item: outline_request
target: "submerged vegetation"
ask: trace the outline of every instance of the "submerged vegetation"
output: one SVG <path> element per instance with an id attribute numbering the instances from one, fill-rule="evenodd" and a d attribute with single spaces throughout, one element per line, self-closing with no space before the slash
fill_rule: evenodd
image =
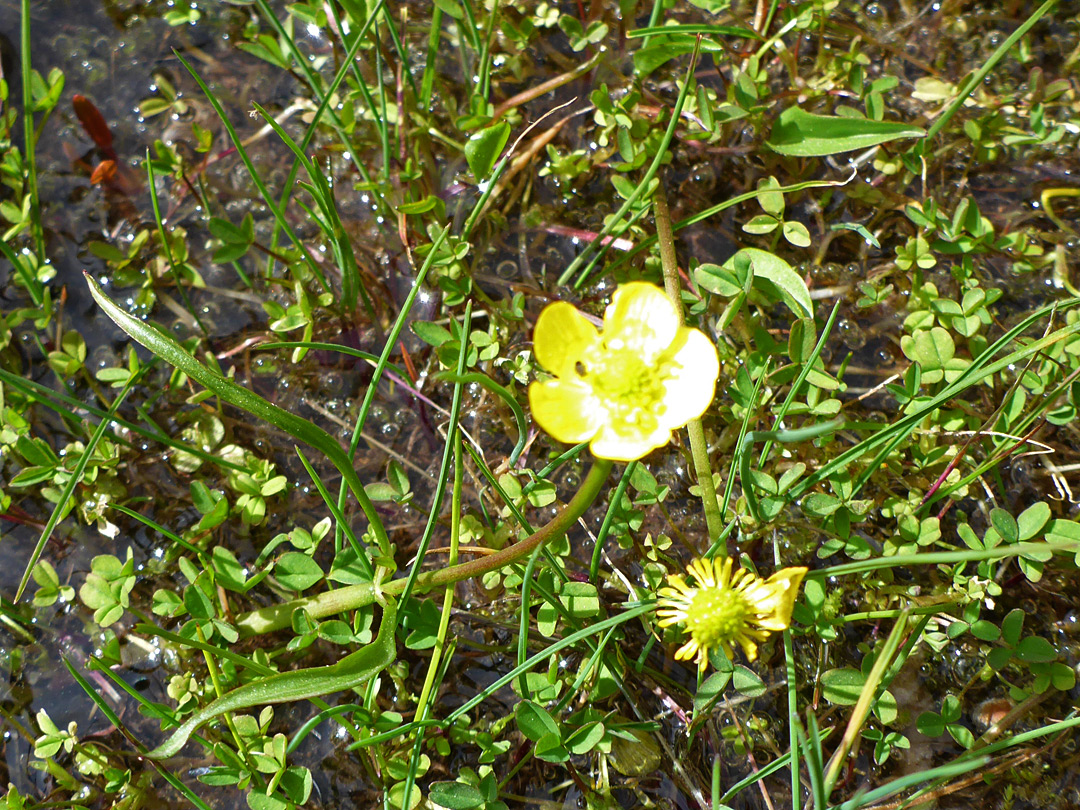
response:
<path id="1" fill-rule="evenodd" d="M 1079 236 L 1080 18 L 1070 3 L 781 2 L 388 4 L 381 0 L 61 4 L 0 1 L 0 510 L 4 556 L 1 610 L 7 808 L 290 807 L 882 808 L 907 807 L 1069 808 L 1080 805 L 1076 710 L 1080 661 L 1080 540 L 1076 488 L 1080 358 Z"/>

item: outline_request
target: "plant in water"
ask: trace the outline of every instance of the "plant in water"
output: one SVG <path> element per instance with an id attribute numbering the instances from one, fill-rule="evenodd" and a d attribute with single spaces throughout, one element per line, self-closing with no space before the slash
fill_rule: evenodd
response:
<path id="1" fill-rule="evenodd" d="M 633 461 L 670 442 L 672 431 L 701 415 L 712 401 L 719 368 L 716 348 L 701 331 L 683 326 L 679 314 L 663 291 L 651 284 L 636 282 L 620 286 L 605 312 L 602 335 L 575 307 L 562 301 L 549 305 L 540 315 L 534 333 L 534 352 L 539 363 L 554 374 L 556 378 L 531 384 L 528 394 L 533 417 L 556 439 L 569 443 L 589 441 L 591 451 L 599 458 Z"/>
<path id="2" fill-rule="evenodd" d="M 85 155 L 46 121 L 64 96 L 63 74 L 29 62 L 69 48 L 31 48 L 29 15 L 83 14 L 102 5 L 23 0 L 22 67 L 16 73 L 0 35 L 0 273 L 10 305 L 0 316 L 0 506 L 8 555 L 21 548 L 34 603 L 3 600 L 6 663 L 19 689 L 2 713 L 42 774 L 27 779 L 10 747 L 8 806 L 141 807 L 168 781 L 187 806 L 291 810 L 302 805 L 486 808 L 524 807 L 535 784 L 553 785 L 553 802 L 594 806 L 878 808 L 899 801 L 967 804 L 1015 789 L 1018 806 L 1075 806 L 1025 778 L 1060 787 L 1077 728 L 1074 603 L 1080 537 L 1070 439 L 1080 410 L 1080 306 L 1073 299 L 1075 193 L 1068 167 L 1080 126 L 1074 44 L 1032 26 L 1065 24 L 1046 2 L 1022 24 L 1006 15 L 937 15 L 890 4 L 875 16 L 832 3 L 760 4 L 758 16 L 720 23 L 697 2 L 647 7 L 598 3 L 576 19 L 572 6 L 438 2 L 402 16 L 380 2 L 206 4 L 166 16 L 172 31 L 182 69 L 129 86 L 69 69 Z M 64 246 L 79 244 L 95 300 L 137 343 L 118 356 L 111 325 L 92 322 Z M 142 101 L 145 128 L 111 128 L 151 82 L 160 97 Z M 53 698 L 56 681 L 81 684 L 96 712 Z M 68 670 L 38 672 L 51 639 L 71 652 Z M 145 184 L 119 172 L 148 147 Z M 1006 714 L 982 734 L 979 707 L 1003 705 Z M 257 123 L 228 108 L 249 97 Z M 712 797 L 700 763 L 715 759 Z M 554 91 L 579 100 L 555 109 Z"/>

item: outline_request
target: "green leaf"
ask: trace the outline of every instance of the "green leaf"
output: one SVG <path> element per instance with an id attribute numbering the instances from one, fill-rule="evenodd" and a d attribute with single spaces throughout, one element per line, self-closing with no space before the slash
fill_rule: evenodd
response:
<path id="1" fill-rule="evenodd" d="M 212 560 L 215 573 L 215 582 L 228 590 L 239 592 L 244 592 L 244 586 L 246 579 L 246 572 L 232 552 L 224 546 L 215 546 L 212 552 Z"/>
<path id="2" fill-rule="evenodd" d="M 465 145 L 464 150 L 466 159 L 474 177 L 479 182 L 488 179 L 492 169 L 508 140 L 510 133 L 510 125 L 505 122 L 500 122 L 473 134 Z"/>
<path id="3" fill-rule="evenodd" d="M 598 721 L 586 725 L 574 732 L 566 741 L 566 748 L 574 755 L 583 755 L 594 749 L 603 739 L 606 731 L 604 725 Z"/>
<path id="4" fill-rule="evenodd" d="M 874 714 L 885 724 L 892 724 L 898 718 L 898 705 L 895 697 L 889 690 L 884 690 L 874 705 Z"/>
<path id="5" fill-rule="evenodd" d="M 774 299 L 784 301 L 798 318 L 813 319 L 813 307 L 807 286 L 800 275 L 784 260 L 766 251 L 754 248 L 743 248 L 724 263 L 723 268 L 735 271 L 737 262 L 748 260 L 752 269 L 754 287 Z"/>
<path id="6" fill-rule="evenodd" d="M 754 235 L 762 235 L 770 233 L 777 228 L 779 222 L 774 216 L 767 214 L 761 214 L 755 216 L 741 227 L 743 231 Z"/>
<path id="7" fill-rule="evenodd" d="M 635 50 L 633 56 L 635 74 L 640 78 L 646 77 L 662 65 L 674 58 L 685 53 L 690 53 L 693 49 L 693 44 L 689 42 L 670 42 L 660 45 L 653 45 Z"/>
<path id="8" fill-rule="evenodd" d="M 730 298 L 744 291 L 744 287 L 740 282 L 738 274 L 732 270 L 713 264 L 705 263 L 696 268 L 694 272 L 694 280 L 699 286 L 712 293 Z M 752 277 L 748 276 L 746 280 L 750 281 Z"/>
<path id="9" fill-rule="evenodd" d="M 155 615 L 171 617 L 175 615 L 182 606 L 182 602 L 179 596 L 171 591 L 159 589 L 154 592 L 152 602 L 152 610 Z"/>
<path id="10" fill-rule="evenodd" d="M 1017 657 L 1024 661 L 1031 663 L 1047 663 L 1056 660 L 1057 656 L 1056 650 L 1047 639 L 1037 636 L 1031 636 L 1021 640 L 1015 649 Z"/>
<path id="11" fill-rule="evenodd" d="M 780 184 L 775 177 L 770 176 L 759 181 L 757 200 L 764 211 L 777 219 L 781 218 L 785 208 L 785 203 L 783 193 L 775 189 L 780 189 Z"/>
<path id="12" fill-rule="evenodd" d="M 934 712 L 925 712 L 917 718 L 916 725 L 919 732 L 929 737 L 937 737 L 942 735 L 945 730 L 945 724 L 940 715 Z"/>
<path id="13" fill-rule="evenodd" d="M 1004 668 L 1009 662 L 1013 655 L 1013 650 L 1008 647 L 996 647 L 987 654 L 986 663 L 993 670 L 998 671 Z"/>
<path id="14" fill-rule="evenodd" d="M 29 464 L 36 466 L 46 466 L 53 467 L 59 465 L 59 458 L 41 438 L 30 438 L 26 436 L 20 436 L 16 442 L 16 449 Z"/>
<path id="15" fill-rule="evenodd" d="M 560 738 L 560 727 L 547 711 L 533 701 L 523 700 L 515 708 L 515 717 L 518 726 L 524 736 L 533 741 L 538 741 L 550 735 Z"/>
<path id="16" fill-rule="evenodd" d="M 208 228 L 213 236 L 229 244 L 249 244 L 253 235 L 248 234 L 245 227 L 239 227 L 222 218 L 213 217 L 208 224 Z"/>
<path id="17" fill-rule="evenodd" d="M 281 776 L 280 785 L 291 800 L 297 805 L 302 805 L 308 801 L 313 785 L 313 779 L 310 771 L 307 767 L 295 766 L 285 769 Z M 281 760 L 284 761 L 284 753 Z"/>
<path id="18" fill-rule="evenodd" d="M 407 801 L 406 802 L 404 793 L 405 787 L 405 782 L 399 782 L 392 786 L 388 793 L 389 803 L 391 807 L 401 810 L 415 810 L 420 804 L 423 799 L 422 791 L 418 785 L 413 785 Z M 258 791 L 249 791 L 249 796 Z"/>
<path id="19" fill-rule="evenodd" d="M 826 700 L 836 705 L 856 705 L 865 683 L 865 677 L 861 672 L 849 667 L 827 671 L 821 676 L 822 693 Z"/>
<path id="20" fill-rule="evenodd" d="M 795 106 L 783 111 L 773 126 L 770 139 L 765 144 L 779 154 L 797 157 L 823 156 L 862 149 L 903 138 L 923 138 L 926 130 L 908 124 L 835 116 L 825 116 L 808 113 Z"/>
<path id="21" fill-rule="evenodd" d="M 1021 542 L 1030 540 L 1038 535 L 1050 520 L 1051 512 L 1049 505 L 1044 502 L 1039 502 L 1024 510 L 1017 519 L 1018 531 L 1018 538 Z"/>
<path id="22" fill-rule="evenodd" d="M 183 598 L 184 605 L 189 613 L 194 619 L 203 620 L 213 618 L 214 614 L 213 604 L 199 586 L 195 585 L 190 585 L 184 589 Z"/>
<path id="23" fill-rule="evenodd" d="M 252 810 L 287 810 L 289 805 L 282 799 L 275 795 L 267 795 L 256 790 L 250 790 L 246 795 L 248 807 Z"/>
<path id="24" fill-rule="evenodd" d="M 802 505 L 805 512 L 810 515 L 816 517 L 826 517 L 836 512 L 843 504 L 840 500 L 830 495 L 823 493 L 812 493 L 803 500 Z"/>
<path id="25" fill-rule="evenodd" d="M 732 674 L 732 684 L 736 690 L 741 694 L 748 697 L 758 697 L 766 692 L 767 688 L 763 680 L 754 672 L 745 666 L 736 665 Z"/>
<path id="26" fill-rule="evenodd" d="M 286 552 L 277 562 L 275 568 L 275 577 L 286 588 L 296 591 L 303 591 L 320 581 L 324 575 L 319 565 L 308 555 L 298 552 Z"/>
<path id="27" fill-rule="evenodd" d="M 429 792 L 429 798 L 435 803 L 450 810 L 470 810 L 485 804 L 485 798 L 479 788 L 460 782 L 435 782 L 430 785 Z"/>
<path id="28" fill-rule="evenodd" d="M 534 754 L 536 758 L 546 762 L 559 763 L 567 761 L 570 757 L 570 753 L 563 744 L 558 734 L 549 734 L 537 742 L 534 748 Z"/>
<path id="29" fill-rule="evenodd" d="M 970 748 L 974 743 L 974 734 L 967 728 L 959 724 L 951 723 L 945 727 L 949 733 L 957 743 L 966 749 Z"/>
<path id="30" fill-rule="evenodd" d="M 997 641 L 1001 635 L 1001 631 L 996 625 L 989 621 L 985 620 L 978 620 L 972 624 L 970 630 L 975 637 L 983 641 L 992 642 Z"/>
<path id="31" fill-rule="evenodd" d="M 732 679 L 733 671 L 718 671 L 707 678 L 698 689 L 694 699 L 694 713 L 704 710 L 713 701 L 719 698 Z"/>
<path id="32" fill-rule="evenodd" d="M 809 231 L 802 223 L 795 221 L 785 221 L 783 225 L 783 234 L 785 239 L 791 244 L 798 247 L 809 247 L 812 241 Z"/>
<path id="33" fill-rule="evenodd" d="M 945 369 L 950 366 L 955 353 L 955 345 L 951 336 L 945 329 L 935 326 L 932 330 L 918 332 L 912 336 L 905 335 L 901 339 L 901 349 L 909 359 L 920 364 L 924 382 L 929 384 L 939 382 L 945 378 Z"/>
<path id="34" fill-rule="evenodd" d="M 381 502 L 392 501 L 398 494 L 394 487 L 387 483 L 379 482 L 373 482 L 365 485 L 364 489 L 371 500 L 375 502 Z"/>
<path id="35" fill-rule="evenodd" d="M 942 702 L 942 719 L 947 723 L 956 723 L 963 711 L 960 701 L 954 694 L 946 694 L 945 698 Z"/>
<path id="36" fill-rule="evenodd" d="M 600 610 L 596 587 L 590 583 L 569 581 L 562 586 L 559 593 L 560 599 L 572 617 L 578 619 L 590 618 L 599 614 Z"/>
<path id="37" fill-rule="evenodd" d="M 219 264 L 226 264 L 237 260 L 244 256 L 248 251 L 250 247 L 250 243 L 227 243 L 215 251 L 212 257 L 213 262 Z"/>
<path id="38" fill-rule="evenodd" d="M 1023 626 L 1025 615 L 1023 610 L 1016 608 L 1009 612 L 1002 622 L 1002 634 L 1004 643 L 1010 647 L 1016 647 L 1019 641 Z"/>
<path id="39" fill-rule="evenodd" d="M 452 339 L 451 333 L 446 329 L 438 324 L 421 321 L 416 321 L 411 326 L 414 333 L 424 342 L 436 348 L 441 346 Z"/>
<path id="40" fill-rule="evenodd" d="M 172 104 L 168 99 L 157 97 L 151 97 L 140 102 L 139 108 L 140 112 L 143 117 L 152 117 L 167 111 L 171 108 Z"/>
<path id="41" fill-rule="evenodd" d="M 1063 663 L 1054 663 L 1051 667 L 1050 673 L 1051 681 L 1054 688 L 1060 691 L 1068 691 L 1074 688 L 1076 684 L 1076 673 L 1071 667 Z"/>
<path id="42" fill-rule="evenodd" d="M 990 519 L 992 525 L 1007 543 L 1016 543 L 1019 539 L 1019 533 L 1017 520 L 1006 510 L 999 508 L 995 508 L 991 510 Z"/>
<path id="43" fill-rule="evenodd" d="M 559 614 L 553 605 L 546 603 L 541 604 L 537 611 L 537 628 L 541 635 L 549 638 L 553 636 L 558 625 Z"/>
<path id="44" fill-rule="evenodd" d="M 401 464 L 397 460 L 392 460 L 388 463 L 387 472 L 387 478 L 388 482 L 397 491 L 398 495 L 407 495 L 411 490 L 411 486 L 406 472 Z"/>
<path id="45" fill-rule="evenodd" d="M 194 481 L 190 486 L 190 491 L 192 499 L 192 503 L 201 514 L 205 515 L 213 510 L 223 499 L 223 493 L 218 490 L 210 490 L 202 481 Z"/>
<path id="46" fill-rule="evenodd" d="M 452 0 L 435 0 L 434 5 L 446 14 L 451 17 L 459 20 L 464 18 L 464 11 L 460 5 Z M 362 22 L 364 18 L 360 18 L 359 22 Z"/>
<path id="47" fill-rule="evenodd" d="M 127 255 L 112 245 L 104 242 L 95 242 L 88 243 L 87 247 L 92 254 L 107 261 L 118 262 L 125 260 Z"/>
<path id="48" fill-rule="evenodd" d="M 434 195 L 429 195 L 420 200 L 401 204 L 396 209 L 400 212 L 408 215 L 418 215 L 427 213 L 431 211 L 436 211 L 436 219 L 440 220 L 445 217 L 445 204 L 442 199 Z"/>

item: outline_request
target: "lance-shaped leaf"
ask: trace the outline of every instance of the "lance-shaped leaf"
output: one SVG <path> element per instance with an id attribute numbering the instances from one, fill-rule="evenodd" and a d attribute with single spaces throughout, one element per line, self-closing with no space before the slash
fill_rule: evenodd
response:
<path id="1" fill-rule="evenodd" d="M 867 148 L 901 138 L 923 138 L 926 133 L 922 128 L 907 124 L 866 119 L 811 114 L 797 107 L 791 107 L 782 112 L 773 126 L 770 139 L 765 143 L 778 154 L 799 157 L 824 156 Z"/>
<path id="2" fill-rule="evenodd" d="M 330 434 L 311 422 L 282 409 L 249 390 L 213 371 L 202 364 L 170 336 L 127 313 L 108 297 L 88 273 L 84 273 L 92 296 L 105 313 L 127 334 L 159 357 L 180 370 L 228 403 L 266 421 L 300 441 L 323 453 L 343 476 L 371 524 L 381 548 L 389 547 L 382 523 L 352 466 L 350 457 Z"/>

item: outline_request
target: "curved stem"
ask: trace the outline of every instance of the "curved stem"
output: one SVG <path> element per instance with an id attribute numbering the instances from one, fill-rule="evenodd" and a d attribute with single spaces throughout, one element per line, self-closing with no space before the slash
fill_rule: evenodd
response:
<path id="1" fill-rule="evenodd" d="M 545 525 L 524 539 L 493 554 L 438 570 L 425 572 L 417 577 L 413 592 L 422 592 L 482 575 L 523 559 L 545 543 L 563 535 L 595 500 L 606 481 L 612 465 L 610 460 L 596 459 L 575 497 Z M 236 626 L 243 637 L 271 632 L 289 626 L 295 609 L 303 609 L 316 619 L 373 604 L 377 593 L 398 596 L 404 588 L 406 579 L 397 579 L 385 584 L 365 583 L 349 586 L 310 597 L 272 606 L 244 614 L 237 619 Z"/>

